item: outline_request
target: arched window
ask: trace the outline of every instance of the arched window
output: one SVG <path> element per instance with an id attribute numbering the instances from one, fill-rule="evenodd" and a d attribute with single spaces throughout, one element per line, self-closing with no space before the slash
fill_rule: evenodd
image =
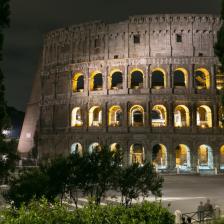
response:
<path id="1" fill-rule="evenodd" d="M 181 144 L 176 147 L 176 167 L 180 167 L 178 168 L 185 170 L 190 168 L 191 167 L 190 156 L 190 149 L 188 148 L 189 147 L 183 144 Z"/>
<path id="2" fill-rule="evenodd" d="M 83 92 L 84 88 L 84 75 L 82 73 L 78 73 L 74 75 L 72 80 L 72 84 L 73 92 Z"/>
<path id="3" fill-rule="evenodd" d="M 198 161 L 199 169 L 213 169 L 213 155 L 212 148 L 210 146 L 206 145 L 201 145 L 198 149 Z"/>
<path id="4" fill-rule="evenodd" d="M 99 143 L 95 142 L 91 144 L 90 144 L 88 148 L 88 152 L 90 153 L 95 152 L 99 152 L 101 149 L 101 147 Z"/>
<path id="5" fill-rule="evenodd" d="M 89 126 L 91 126 L 98 127 L 102 125 L 102 109 L 98 106 L 93 106 L 89 111 Z"/>
<path id="6" fill-rule="evenodd" d="M 114 143 L 110 145 L 110 150 L 113 152 L 117 152 L 115 151 L 121 150 L 121 148 L 120 144 L 116 143 Z"/>
<path id="7" fill-rule="evenodd" d="M 119 70 L 114 70 L 111 72 L 110 79 L 110 89 L 116 90 L 124 88 L 123 87 L 123 75 L 121 71 Z"/>
<path id="8" fill-rule="evenodd" d="M 93 91 L 98 91 L 103 89 L 103 77 L 102 73 L 98 72 L 95 72 L 91 74 L 90 83 L 90 90 Z"/>
<path id="9" fill-rule="evenodd" d="M 72 110 L 71 121 L 71 126 L 74 127 L 79 127 L 83 125 L 82 116 L 80 107 L 76 107 Z"/>
<path id="10" fill-rule="evenodd" d="M 167 125 L 167 112 L 165 106 L 161 105 L 155 105 L 152 109 L 151 117 L 152 119 L 152 127 L 163 127 Z"/>
<path id="11" fill-rule="evenodd" d="M 187 87 L 188 75 L 188 73 L 186 69 L 182 68 L 179 68 L 175 70 L 174 73 L 174 79 L 173 84 L 174 82 L 174 87 Z"/>
<path id="12" fill-rule="evenodd" d="M 160 68 L 157 68 L 153 70 L 151 76 L 151 88 L 158 89 L 165 88 L 166 86 L 166 74 L 164 70 Z"/>
<path id="13" fill-rule="evenodd" d="M 142 144 L 133 144 L 132 146 L 131 144 L 130 151 L 130 164 L 137 163 L 141 165 L 144 163 L 144 146 L 143 148 Z"/>
<path id="14" fill-rule="evenodd" d="M 75 143 L 71 145 L 71 154 L 79 153 L 81 156 L 83 152 L 82 151 L 82 145 L 79 143 Z"/>
<path id="15" fill-rule="evenodd" d="M 195 73 L 195 84 L 196 88 L 200 90 L 201 89 L 209 89 L 210 87 L 210 75 L 208 71 L 209 70 L 207 70 L 203 68 L 200 68 L 196 70 Z"/>
<path id="16" fill-rule="evenodd" d="M 133 69 L 130 75 L 131 79 L 131 89 L 138 89 L 143 88 L 143 86 L 144 74 L 142 70 L 138 69 L 134 69 L 134 71 Z"/>
<path id="17" fill-rule="evenodd" d="M 174 127 L 189 127 L 190 125 L 190 120 L 189 109 L 184 105 L 180 105 L 176 106 L 176 107 L 174 111 Z"/>
<path id="18" fill-rule="evenodd" d="M 139 105 L 137 105 L 133 106 L 130 110 L 130 125 L 133 127 L 139 127 L 144 125 L 144 111 L 143 107 Z"/>
<path id="19" fill-rule="evenodd" d="M 167 151 L 166 147 L 162 144 L 157 144 L 153 146 L 152 151 L 152 158 L 153 164 L 154 164 L 160 169 L 165 169 L 167 166 Z"/>
<path id="20" fill-rule="evenodd" d="M 218 110 L 218 116 L 219 126 L 220 128 L 224 128 L 224 107 L 222 106 L 220 106 Z"/>
<path id="21" fill-rule="evenodd" d="M 224 169 L 224 144 L 220 149 L 220 169 Z"/>
<path id="22" fill-rule="evenodd" d="M 117 106 L 114 106 L 110 107 L 109 112 L 109 126 L 113 126 L 116 127 L 121 126 L 122 120 L 122 111 L 121 107 L 116 105 Z"/>
<path id="23" fill-rule="evenodd" d="M 203 105 L 197 108 L 197 126 L 203 128 L 211 128 L 212 126 L 212 113 L 210 107 L 206 106 L 207 105 Z"/>

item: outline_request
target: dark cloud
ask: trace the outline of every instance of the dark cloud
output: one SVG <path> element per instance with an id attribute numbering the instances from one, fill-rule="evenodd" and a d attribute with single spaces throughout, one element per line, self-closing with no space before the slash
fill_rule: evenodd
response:
<path id="1" fill-rule="evenodd" d="M 140 14 L 163 13 L 207 13 L 218 14 L 220 10 L 221 0 L 112 0 L 65 0 L 61 1 L 49 0 L 11 0 L 11 28 L 6 32 L 5 53 L 4 64 L 6 91 L 6 97 L 9 105 L 15 106 L 19 109 L 24 110 L 31 91 L 32 82 L 38 62 L 38 57 L 42 44 L 42 35 L 46 32 L 53 29 L 66 26 L 73 24 L 95 20 L 101 20 L 107 22 L 114 22 L 120 20 L 126 19 L 131 15 Z"/>

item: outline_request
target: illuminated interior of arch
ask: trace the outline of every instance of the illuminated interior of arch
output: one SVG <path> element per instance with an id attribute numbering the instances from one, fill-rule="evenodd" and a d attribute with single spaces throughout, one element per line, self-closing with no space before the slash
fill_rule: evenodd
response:
<path id="1" fill-rule="evenodd" d="M 130 88 L 133 89 L 139 89 L 143 88 L 144 74 L 144 72 L 140 69 L 137 68 L 133 69 L 130 73 Z"/>
<path id="2" fill-rule="evenodd" d="M 210 87 L 210 75 L 207 69 L 203 68 L 200 68 L 196 70 L 195 73 L 195 84 L 197 89 L 209 89 Z"/>
<path id="3" fill-rule="evenodd" d="M 206 145 L 201 145 L 198 149 L 198 163 L 199 169 L 213 169 L 213 157 L 212 148 L 210 146 Z"/>
<path id="4" fill-rule="evenodd" d="M 212 113 L 210 107 L 206 106 L 207 105 L 203 105 L 197 108 L 197 126 L 203 128 L 211 128 L 212 126 Z"/>
<path id="5" fill-rule="evenodd" d="M 109 112 L 109 126 L 113 126 L 116 127 L 121 126 L 122 120 L 122 110 L 120 106 L 115 105 L 115 106 L 110 107 Z"/>
<path id="6" fill-rule="evenodd" d="M 141 165 L 144 163 L 144 146 L 143 148 L 142 144 L 133 144 L 132 146 L 131 144 L 130 151 L 130 164 L 137 163 Z"/>
<path id="7" fill-rule="evenodd" d="M 156 68 L 152 70 L 151 79 L 151 88 L 157 89 L 166 88 L 166 73 L 164 69 L 160 68 Z"/>
<path id="8" fill-rule="evenodd" d="M 81 156 L 83 152 L 82 151 L 82 145 L 79 143 L 75 143 L 71 145 L 71 154 L 79 153 Z"/>
<path id="9" fill-rule="evenodd" d="M 93 106 L 89 111 L 89 126 L 91 126 L 98 127 L 102 125 L 102 109 L 98 106 Z"/>
<path id="10" fill-rule="evenodd" d="M 74 127 L 81 127 L 83 124 L 81 111 L 80 107 L 76 107 L 72 110 L 71 119 L 71 126 Z"/>
<path id="11" fill-rule="evenodd" d="M 152 151 L 152 160 L 154 165 L 158 167 L 158 169 L 163 169 L 167 168 L 167 151 L 166 147 L 162 144 L 157 144 L 153 146 Z"/>
<path id="12" fill-rule="evenodd" d="M 220 149 L 220 169 L 224 169 L 224 144 Z"/>
<path id="13" fill-rule="evenodd" d="M 130 110 L 130 117 L 129 115 L 130 121 L 130 125 L 133 127 L 137 127 L 144 126 L 144 110 L 142 106 L 138 105 L 134 105 Z"/>
<path id="14" fill-rule="evenodd" d="M 72 81 L 72 86 L 73 92 L 83 92 L 84 90 L 84 75 L 82 73 L 78 73 L 74 75 Z"/>
<path id="15" fill-rule="evenodd" d="M 190 125 L 190 118 L 189 109 L 184 105 L 180 105 L 176 106 L 176 107 L 174 111 L 174 127 L 189 127 Z"/>
<path id="16" fill-rule="evenodd" d="M 167 126 L 167 111 L 165 106 L 161 105 L 157 105 L 153 106 L 151 114 L 152 120 L 152 127 L 162 127 Z"/>
<path id="17" fill-rule="evenodd" d="M 110 89 L 116 90 L 124 88 L 123 87 L 123 75 L 121 71 L 122 70 L 117 69 L 113 69 L 115 70 L 112 70 L 109 76 L 109 83 Z"/>
<path id="18" fill-rule="evenodd" d="M 103 89 L 103 76 L 101 72 L 97 71 L 95 72 L 93 72 L 90 76 L 90 90 L 93 91 L 99 91 Z"/>
<path id="19" fill-rule="evenodd" d="M 224 73 L 219 70 L 218 69 L 216 76 L 216 87 L 219 91 L 220 90 L 224 89 Z"/>
<path id="20" fill-rule="evenodd" d="M 183 144 L 179 144 L 176 148 L 176 167 L 180 167 L 178 168 L 185 170 L 190 168 L 191 166 L 190 155 L 190 151 L 189 147 Z"/>
<path id="21" fill-rule="evenodd" d="M 174 72 L 174 87 L 187 87 L 188 85 L 188 73 L 186 69 L 184 68 L 177 68 Z"/>
<path id="22" fill-rule="evenodd" d="M 117 152 L 115 151 L 121 150 L 121 148 L 120 144 L 116 143 L 114 143 L 110 145 L 110 150 L 113 152 Z"/>
<path id="23" fill-rule="evenodd" d="M 220 128 L 224 128 L 224 107 L 223 106 L 219 106 L 218 112 L 218 116 L 219 126 Z"/>
<path id="24" fill-rule="evenodd" d="M 99 143 L 97 142 L 93 142 L 95 143 L 90 144 L 88 148 L 88 152 L 90 153 L 95 152 L 99 152 L 101 149 L 101 147 Z"/>

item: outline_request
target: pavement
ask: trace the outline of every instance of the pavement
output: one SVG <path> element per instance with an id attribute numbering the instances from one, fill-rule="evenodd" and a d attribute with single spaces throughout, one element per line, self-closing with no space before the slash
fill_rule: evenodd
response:
<path id="1" fill-rule="evenodd" d="M 182 213 L 192 212 L 197 211 L 197 207 L 202 200 L 205 203 L 207 199 L 211 199 L 211 204 L 220 206 L 223 214 L 224 212 L 224 176 L 220 175 L 216 176 L 210 176 L 188 175 L 172 175 L 168 176 L 164 176 L 164 183 L 163 192 L 162 203 L 166 208 L 168 205 L 168 203 L 171 203 L 170 209 L 171 213 L 178 209 L 182 211 Z"/>

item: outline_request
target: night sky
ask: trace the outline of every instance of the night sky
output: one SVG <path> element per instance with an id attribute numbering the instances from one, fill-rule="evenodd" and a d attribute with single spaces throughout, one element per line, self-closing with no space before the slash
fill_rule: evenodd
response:
<path id="1" fill-rule="evenodd" d="M 131 15 L 140 14 L 163 13 L 209 13 L 218 14 L 220 11 L 221 0 L 112 0 L 65 0 L 61 1 L 57 0 L 11 0 L 11 27 L 6 33 L 4 65 L 6 92 L 6 98 L 8 105 L 16 107 L 17 109 L 25 111 L 26 105 L 28 101 L 32 86 L 32 82 L 37 66 L 42 44 L 42 34 L 53 29 L 62 27 L 83 22 L 87 22 L 93 20 L 101 20 L 107 22 L 114 22 L 127 19 Z"/>

